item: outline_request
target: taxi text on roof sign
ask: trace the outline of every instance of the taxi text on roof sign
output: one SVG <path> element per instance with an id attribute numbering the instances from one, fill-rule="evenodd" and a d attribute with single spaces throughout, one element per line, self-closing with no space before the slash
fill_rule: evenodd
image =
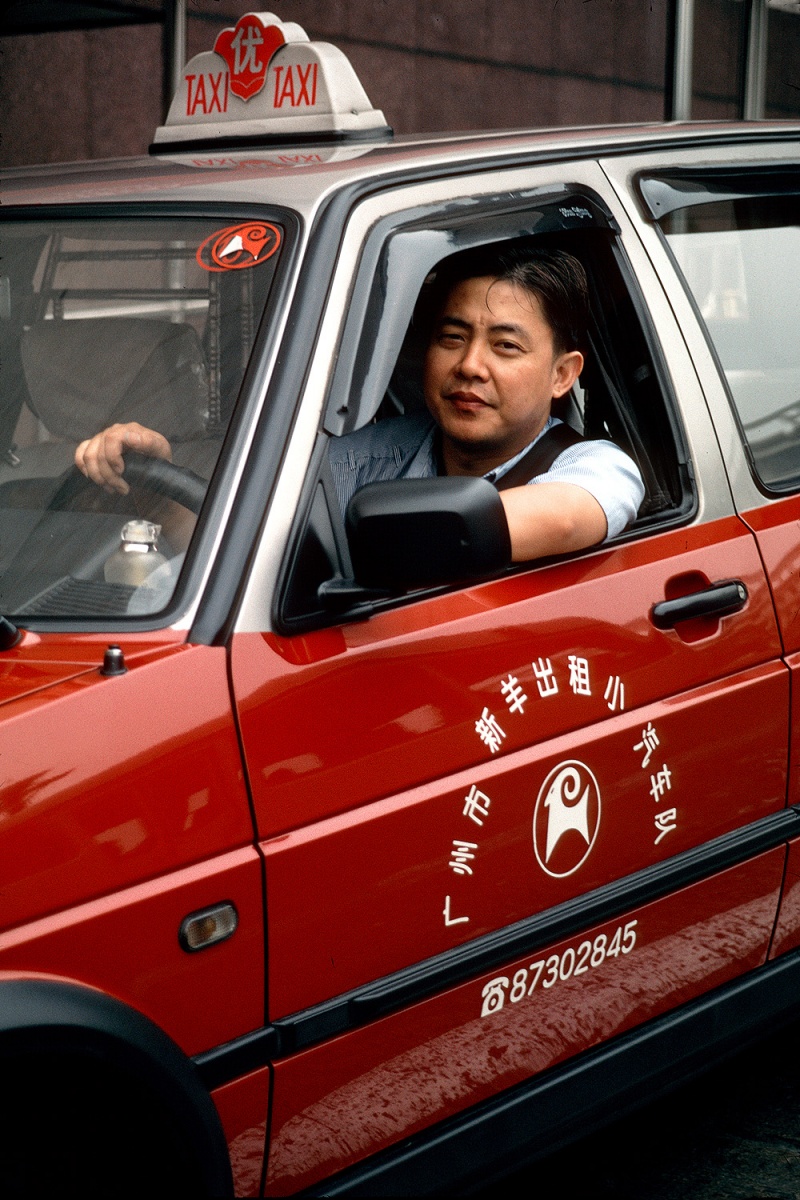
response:
<path id="1" fill-rule="evenodd" d="M 297 23 L 284 22 L 270 12 L 253 12 L 243 15 L 234 27 L 225 29 L 218 35 L 213 50 L 196 55 L 185 67 L 182 81 L 173 99 L 165 125 L 157 129 L 153 146 L 181 143 L 272 139 L 289 140 L 389 133 L 382 111 L 373 108 L 350 62 L 342 52 L 331 44 L 312 41 Z"/>

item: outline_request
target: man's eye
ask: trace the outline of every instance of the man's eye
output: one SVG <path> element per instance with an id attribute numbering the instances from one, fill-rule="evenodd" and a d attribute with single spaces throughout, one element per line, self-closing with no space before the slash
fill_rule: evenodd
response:
<path id="1" fill-rule="evenodd" d="M 521 351 L 521 347 L 516 343 L 509 341 L 500 341 L 495 344 L 495 348 L 501 351 L 516 352 Z"/>
<path id="2" fill-rule="evenodd" d="M 463 337 L 460 333 L 454 332 L 442 331 L 439 336 L 439 340 L 441 344 L 449 346 L 461 344 L 463 341 Z"/>

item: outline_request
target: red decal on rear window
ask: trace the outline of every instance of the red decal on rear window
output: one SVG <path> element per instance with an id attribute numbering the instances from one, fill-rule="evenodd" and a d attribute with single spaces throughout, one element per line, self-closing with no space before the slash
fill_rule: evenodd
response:
<path id="1" fill-rule="evenodd" d="M 209 271 L 237 270 L 252 267 L 270 258 L 277 250 L 281 241 L 281 231 L 277 226 L 265 222 L 251 221 L 227 227 L 212 234 L 198 248 L 196 256 L 199 265 Z"/>

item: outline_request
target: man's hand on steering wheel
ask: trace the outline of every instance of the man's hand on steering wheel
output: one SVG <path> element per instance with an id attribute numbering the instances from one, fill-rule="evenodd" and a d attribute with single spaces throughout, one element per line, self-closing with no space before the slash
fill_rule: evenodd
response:
<path id="1" fill-rule="evenodd" d="M 172 458 L 171 446 L 163 435 L 136 422 L 111 425 L 95 436 L 80 443 L 75 452 L 75 465 L 86 477 L 109 492 L 125 495 L 129 492 L 129 486 L 123 476 L 125 465 L 123 454 L 128 449 L 137 451 L 143 455 L 171 462 Z"/>

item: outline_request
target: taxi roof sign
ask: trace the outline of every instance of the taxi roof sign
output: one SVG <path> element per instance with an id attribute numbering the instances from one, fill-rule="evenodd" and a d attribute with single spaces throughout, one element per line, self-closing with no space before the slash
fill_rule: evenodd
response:
<path id="1" fill-rule="evenodd" d="M 381 136 L 391 133 L 382 112 L 373 108 L 348 58 L 330 43 L 311 42 L 303 29 L 294 22 L 284 22 L 270 12 L 249 12 L 219 34 L 212 50 L 195 56 L 184 68 L 182 80 L 172 101 L 166 123 L 157 129 L 151 151 L 192 144 L 225 145 L 271 141 L 294 142 Z"/>

